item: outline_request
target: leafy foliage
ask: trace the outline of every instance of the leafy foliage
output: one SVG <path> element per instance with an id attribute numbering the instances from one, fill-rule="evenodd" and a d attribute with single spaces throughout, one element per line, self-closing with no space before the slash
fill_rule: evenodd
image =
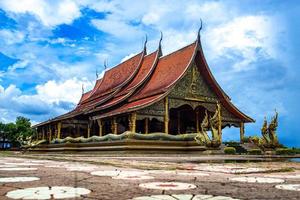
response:
<path id="1" fill-rule="evenodd" d="M 3 141 L 6 139 L 8 139 L 13 145 L 14 146 L 19 146 L 20 142 L 24 140 L 26 140 L 26 138 L 30 137 L 34 134 L 34 130 L 31 128 L 31 124 L 30 119 L 28 119 L 24 117 L 19 116 L 18 118 L 17 116 L 15 123 L 7 123 L 7 124 L 0 122 L 0 137 L 2 137 Z"/>
<path id="2" fill-rule="evenodd" d="M 277 149 L 276 150 L 276 154 L 279 155 L 293 155 L 297 153 L 292 149 L 288 148 L 279 148 Z"/>
<path id="3" fill-rule="evenodd" d="M 262 154 L 262 150 L 260 149 L 250 149 L 248 152 L 249 155 L 261 155 Z"/>
<path id="4" fill-rule="evenodd" d="M 224 153 L 227 154 L 236 154 L 236 149 L 233 147 L 225 147 L 224 149 Z"/>

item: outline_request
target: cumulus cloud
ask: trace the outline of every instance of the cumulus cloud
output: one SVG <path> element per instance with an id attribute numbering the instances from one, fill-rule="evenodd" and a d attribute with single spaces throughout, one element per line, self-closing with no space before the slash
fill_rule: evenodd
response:
<path id="1" fill-rule="evenodd" d="M 27 1 L 11 0 L 7 1 L 3 0 L 5 1 L 0 1 L 0 6 L 7 11 L 18 14 L 19 13 L 23 14 L 28 13 L 33 15 L 39 20 L 46 26 L 55 26 L 59 24 L 70 24 L 75 19 L 81 16 L 79 5 L 73 1 L 69 0 L 56 0 L 52 1 L 40 0 L 25 0 Z"/>
<path id="2" fill-rule="evenodd" d="M 44 84 L 36 86 L 36 94 L 26 94 L 14 85 L 10 85 L 6 88 L 0 85 L 0 110 L 6 110 L 8 114 L 2 116 L 3 121 L 7 121 L 12 120 L 18 115 L 24 115 L 34 119 L 38 121 L 41 119 L 45 120 L 48 118 L 70 111 L 78 102 L 81 96 L 81 90 L 83 85 L 86 90 L 90 90 L 93 85 L 90 81 L 84 80 L 79 80 L 75 78 L 61 82 L 59 82 L 52 80 L 48 81 Z M 9 113 L 14 115 L 8 115 Z"/>
<path id="3" fill-rule="evenodd" d="M 83 85 L 85 89 L 86 88 L 89 89 L 92 87 L 92 83 L 88 81 L 84 81 L 73 78 L 74 79 L 67 80 L 63 82 L 59 82 L 52 80 L 51 80 L 47 82 L 43 85 L 37 85 L 36 88 L 37 94 L 42 101 L 49 103 L 57 103 L 61 101 L 68 102 L 75 104 L 77 103 L 81 96 L 81 90 Z"/>
<path id="4" fill-rule="evenodd" d="M 10 45 L 23 42 L 25 37 L 24 33 L 20 32 L 22 31 L 17 31 L 4 29 L 2 30 L 0 30 L 0 41 L 4 41 L 2 42 L 6 44 L 6 45 Z"/>

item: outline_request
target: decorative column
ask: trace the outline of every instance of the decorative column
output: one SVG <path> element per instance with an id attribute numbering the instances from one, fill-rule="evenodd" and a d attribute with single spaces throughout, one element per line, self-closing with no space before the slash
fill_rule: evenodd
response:
<path id="1" fill-rule="evenodd" d="M 79 124 L 74 125 L 76 126 L 77 132 L 77 136 L 75 137 L 80 137 L 80 128 Z"/>
<path id="2" fill-rule="evenodd" d="M 116 117 L 113 117 L 111 124 L 112 123 L 111 125 L 112 131 L 113 134 L 117 134 L 117 124 Z"/>
<path id="3" fill-rule="evenodd" d="M 52 140 L 52 132 L 51 125 L 49 125 L 49 144 Z"/>
<path id="4" fill-rule="evenodd" d="M 240 125 L 240 143 L 243 143 L 244 133 L 245 133 L 244 126 L 244 122 L 241 122 Z"/>
<path id="5" fill-rule="evenodd" d="M 181 124 L 180 119 L 180 111 L 177 111 L 177 132 L 179 135 L 181 131 L 180 128 Z"/>
<path id="6" fill-rule="evenodd" d="M 61 135 L 61 122 L 58 122 L 57 127 L 57 139 L 60 139 Z"/>
<path id="7" fill-rule="evenodd" d="M 43 127 L 42 132 L 42 140 L 46 139 L 45 138 L 45 127 Z"/>
<path id="8" fill-rule="evenodd" d="M 168 127 L 169 123 L 169 104 L 168 97 L 165 97 L 164 104 L 165 115 L 164 116 L 164 130 L 167 135 L 169 132 L 169 125 Z"/>
<path id="9" fill-rule="evenodd" d="M 149 118 L 145 118 L 145 134 L 148 134 L 149 128 Z"/>
<path id="10" fill-rule="evenodd" d="M 136 112 L 135 112 L 131 113 L 131 114 L 129 118 L 129 127 L 131 132 L 135 133 L 136 131 L 136 120 L 137 116 Z"/>
<path id="11" fill-rule="evenodd" d="M 195 113 L 196 115 L 196 132 L 199 133 L 200 132 L 199 127 L 199 112 L 197 109 Z"/>
<path id="12" fill-rule="evenodd" d="M 97 121 L 99 128 L 99 136 L 101 137 L 103 134 L 102 130 L 103 132 L 103 124 L 101 119 L 98 119 Z"/>
<path id="13" fill-rule="evenodd" d="M 92 123 L 88 122 L 87 129 L 87 138 L 91 137 L 90 136 L 91 124 Z"/>

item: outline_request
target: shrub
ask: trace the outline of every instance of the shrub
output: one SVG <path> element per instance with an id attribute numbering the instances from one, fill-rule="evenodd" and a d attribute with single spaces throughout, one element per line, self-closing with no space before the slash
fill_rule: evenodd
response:
<path id="1" fill-rule="evenodd" d="M 250 141 L 250 137 L 245 136 L 245 137 L 242 138 L 242 141 L 245 143 L 249 143 Z"/>
<path id="2" fill-rule="evenodd" d="M 295 153 L 296 152 L 292 149 L 288 148 L 279 148 L 277 149 L 276 150 L 276 154 L 279 155 L 294 155 Z"/>
<path id="3" fill-rule="evenodd" d="M 300 154 L 300 148 L 297 148 L 293 147 L 292 149 L 295 154 Z"/>
<path id="4" fill-rule="evenodd" d="M 227 154 L 235 154 L 236 153 L 236 149 L 233 147 L 225 147 L 224 149 L 224 153 Z"/>
<path id="5" fill-rule="evenodd" d="M 250 149 L 249 151 L 248 149 L 248 154 L 253 155 L 261 155 L 262 153 L 261 149 Z"/>
<path id="6" fill-rule="evenodd" d="M 224 142 L 225 145 L 232 147 L 238 146 L 241 144 L 239 142 L 233 141 L 227 141 L 229 142 Z"/>
<path id="7" fill-rule="evenodd" d="M 250 142 L 251 140 L 254 144 L 258 145 L 260 140 L 260 137 L 258 136 L 252 136 L 251 138 L 250 136 Z"/>

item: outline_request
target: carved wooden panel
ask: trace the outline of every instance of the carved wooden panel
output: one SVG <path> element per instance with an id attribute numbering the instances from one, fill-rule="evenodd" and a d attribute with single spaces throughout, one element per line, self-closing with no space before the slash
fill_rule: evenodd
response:
<path id="1" fill-rule="evenodd" d="M 185 76 L 180 80 L 172 90 L 171 94 L 170 92 L 170 97 L 194 99 L 205 101 L 217 101 L 217 97 L 216 95 L 209 86 L 201 75 L 195 64 L 190 68 L 189 68 Z"/>
<path id="2" fill-rule="evenodd" d="M 138 116 L 139 115 L 143 115 L 158 116 L 164 116 L 164 105 L 163 100 L 160 100 L 160 101 L 150 106 L 143 109 L 137 111 Z"/>

